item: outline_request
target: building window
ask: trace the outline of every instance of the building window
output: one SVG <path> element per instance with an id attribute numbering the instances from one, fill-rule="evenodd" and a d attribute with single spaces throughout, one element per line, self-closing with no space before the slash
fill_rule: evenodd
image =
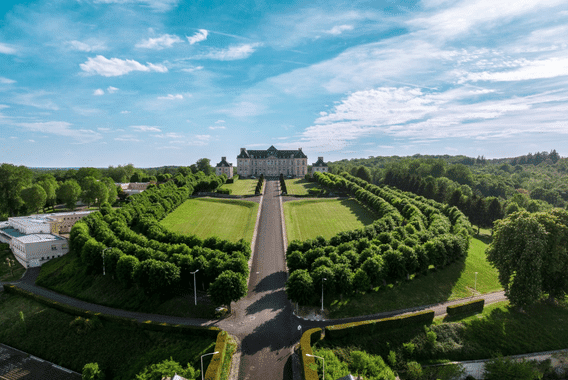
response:
<path id="1" fill-rule="evenodd" d="M 56 251 L 57 250 L 57 246 L 56 245 L 52 245 L 51 247 L 52 251 Z"/>

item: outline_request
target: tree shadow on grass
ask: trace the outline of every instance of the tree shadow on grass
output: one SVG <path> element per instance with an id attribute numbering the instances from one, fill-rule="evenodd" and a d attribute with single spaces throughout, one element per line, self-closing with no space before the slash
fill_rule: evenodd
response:
<path id="1" fill-rule="evenodd" d="M 347 208 L 356 216 L 357 220 L 366 226 L 371 225 L 374 221 L 376 219 L 376 215 L 374 214 L 368 209 L 356 201 L 352 199 L 344 199 L 340 201 L 340 204 Z"/>

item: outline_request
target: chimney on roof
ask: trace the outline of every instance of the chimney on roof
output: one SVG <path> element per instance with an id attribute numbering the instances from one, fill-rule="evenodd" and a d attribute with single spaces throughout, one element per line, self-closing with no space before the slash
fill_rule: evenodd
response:
<path id="1" fill-rule="evenodd" d="M 226 161 L 226 157 L 222 157 L 222 161 Z"/>
<path id="2" fill-rule="evenodd" d="M 299 151 L 302 151 L 302 148 L 300 146 Z"/>
<path id="3" fill-rule="evenodd" d="M 319 160 L 323 162 L 323 156 L 319 157 L 318 156 L 318 160 Z"/>
<path id="4" fill-rule="evenodd" d="M 246 148 L 240 148 L 242 154 L 243 152 L 246 153 Z"/>

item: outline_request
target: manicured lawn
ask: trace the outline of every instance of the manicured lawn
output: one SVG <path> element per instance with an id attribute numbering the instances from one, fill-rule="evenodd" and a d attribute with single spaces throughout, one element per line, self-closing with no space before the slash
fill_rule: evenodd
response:
<path id="1" fill-rule="evenodd" d="M 24 273 L 25 269 L 15 258 L 13 254 L 10 249 L 2 249 L 5 245 L 0 246 L 0 281 L 6 282 L 19 280 Z M 13 260 L 12 275 L 10 267 L 7 264 L 7 259 Z"/>
<path id="2" fill-rule="evenodd" d="M 303 241 L 308 239 L 312 239 L 320 235 L 328 239 L 340 232 L 364 227 L 373 223 L 374 219 L 374 215 L 355 200 L 317 199 L 319 200 L 302 200 L 285 202 L 283 205 L 288 241 L 297 240 Z"/>
<path id="3" fill-rule="evenodd" d="M 485 250 L 488 245 L 478 238 L 471 238 L 468 256 L 464 262 L 457 262 L 437 271 L 431 270 L 428 275 L 421 275 L 395 285 L 390 284 L 385 287 L 379 287 L 372 291 L 362 295 L 357 295 L 350 297 L 344 297 L 342 301 L 338 299 L 328 299 L 329 318 L 340 318 L 372 314 L 385 311 L 396 310 L 423 305 L 433 304 L 449 300 L 464 298 L 474 295 L 497 291 L 503 289 L 498 281 L 498 272 L 486 261 Z M 477 292 L 474 291 L 475 286 L 475 272 L 478 272 L 477 279 Z"/>
<path id="4" fill-rule="evenodd" d="M 248 201 L 202 198 L 195 198 L 186 201 L 159 223 L 176 232 L 195 235 L 203 239 L 214 236 L 227 240 L 236 242 L 242 238 L 251 243 L 255 225 L 259 203 Z"/>
<path id="5" fill-rule="evenodd" d="M 214 350 L 215 338 L 199 332 L 193 333 L 167 333 L 144 330 L 139 327 L 121 325 L 103 320 L 94 323 L 91 328 L 81 332 L 70 324 L 76 317 L 48 307 L 21 296 L 0 293 L 0 341 L 23 351 L 80 373 L 85 363 L 96 362 L 107 373 L 106 379 L 131 380 L 147 366 L 171 358 L 186 367 L 188 363 L 195 369 L 200 369 L 200 356 Z M 20 320 L 20 310 L 24 313 L 25 324 Z"/>
<path id="6" fill-rule="evenodd" d="M 310 188 L 313 188 L 319 185 L 315 182 L 310 182 L 302 178 L 298 178 L 294 179 L 285 179 L 287 189 L 289 195 L 307 195 Z"/>
<path id="7" fill-rule="evenodd" d="M 230 184 L 225 184 L 221 186 L 221 189 L 230 189 L 232 195 L 255 195 L 255 188 L 257 184 L 258 180 L 256 179 L 237 179 L 234 183 Z"/>

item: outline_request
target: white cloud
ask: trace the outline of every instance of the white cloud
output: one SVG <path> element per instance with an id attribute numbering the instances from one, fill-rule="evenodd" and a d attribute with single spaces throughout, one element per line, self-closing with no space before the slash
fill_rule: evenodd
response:
<path id="1" fill-rule="evenodd" d="M 234 117 L 245 117 L 256 116 L 262 114 L 266 111 L 266 106 L 259 102 L 241 101 L 236 103 L 232 104 L 230 108 L 219 110 L 222 112 L 230 115 Z"/>
<path id="2" fill-rule="evenodd" d="M 213 49 L 208 53 L 194 58 L 198 59 L 209 59 L 225 61 L 238 60 L 247 58 L 254 53 L 257 48 L 262 45 L 259 43 L 254 43 L 250 44 L 243 44 L 235 46 L 231 46 L 226 49 Z"/>
<path id="3" fill-rule="evenodd" d="M 159 138 L 167 138 L 180 139 L 184 138 L 184 135 L 178 133 L 172 132 L 168 132 L 170 133 L 163 134 L 153 135 L 154 137 Z"/>
<path id="4" fill-rule="evenodd" d="M 110 86 L 107 88 L 107 92 L 111 94 L 112 94 L 118 91 L 119 89 L 115 87 Z"/>
<path id="5" fill-rule="evenodd" d="M 140 48 L 159 50 L 172 47 L 174 43 L 179 43 L 183 41 L 177 36 L 173 35 L 165 34 L 157 38 L 150 38 L 135 45 L 135 47 Z"/>
<path id="6" fill-rule="evenodd" d="M 161 132 L 161 129 L 157 128 L 159 127 L 149 126 L 145 126 L 141 125 L 143 126 L 131 126 L 132 129 L 142 132 Z"/>
<path id="7" fill-rule="evenodd" d="M 326 31 L 326 33 L 334 35 L 339 35 L 343 33 L 345 31 L 349 31 L 354 29 L 355 28 L 351 25 L 338 25 L 336 26 L 335 26 L 329 30 Z"/>
<path id="8" fill-rule="evenodd" d="M 225 123 L 225 120 L 220 120 L 222 119 L 218 120 L 214 123 L 216 124 Z"/>
<path id="9" fill-rule="evenodd" d="M 0 111 L 1 109 L 10 108 L 10 106 L 2 104 L 0 104 Z"/>
<path id="10" fill-rule="evenodd" d="M 29 139 L 28 142 L 35 143 L 35 140 L 31 139 Z"/>
<path id="11" fill-rule="evenodd" d="M 106 50 L 107 48 L 104 43 L 97 41 L 89 41 L 89 43 L 87 43 L 75 40 L 71 40 L 73 41 L 67 41 L 66 44 L 70 49 L 83 52 L 92 52 L 97 51 Z"/>
<path id="12" fill-rule="evenodd" d="M 96 141 L 103 137 L 97 132 L 85 129 L 71 129 L 72 124 L 66 122 L 56 121 L 52 122 L 21 123 L 16 124 L 16 125 L 33 132 L 37 132 L 57 135 L 74 139 L 81 143 L 88 143 Z"/>
<path id="13" fill-rule="evenodd" d="M 223 130 L 227 128 L 224 126 L 209 126 L 209 129 L 212 130 Z"/>
<path id="14" fill-rule="evenodd" d="M 150 8 L 158 12 L 166 12 L 176 7 L 180 0 L 94 0 L 95 3 L 114 4 L 138 4 L 142 6 Z"/>
<path id="15" fill-rule="evenodd" d="M 125 110 L 121 111 L 121 114 L 128 114 L 132 112 L 130 111 Z"/>
<path id="16" fill-rule="evenodd" d="M 515 70 L 494 72 L 480 72 L 468 73 L 465 77 L 460 79 L 460 82 L 471 81 L 475 82 L 480 81 L 518 81 L 536 79 L 551 78 L 568 75 L 568 58 L 555 58 L 557 57 L 543 60 L 527 61 L 521 63 L 519 68 Z"/>
<path id="17" fill-rule="evenodd" d="M 96 89 L 93 93 L 93 95 L 97 96 L 101 96 L 104 95 L 104 90 L 100 89 Z"/>
<path id="18" fill-rule="evenodd" d="M 53 94 L 45 91 L 35 91 L 35 92 L 24 94 L 19 94 L 13 97 L 12 101 L 17 104 L 35 107 L 37 108 L 55 111 L 59 110 L 59 107 L 49 98 L 53 98 Z"/>
<path id="19" fill-rule="evenodd" d="M 134 60 L 124 60 L 117 58 L 108 59 L 100 55 L 98 55 L 94 58 L 89 57 L 85 63 L 80 64 L 81 69 L 86 73 L 92 75 L 96 74 L 107 77 L 119 76 L 127 74 L 133 71 L 137 71 L 148 72 L 152 71 L 159 72 L 166 72 L 168 71 L 166 67 L 162 65 L 155 65 L 148 62 L 146 66 Z"/>
<path id="20" fill-rule="evenodd" d="M 14 48 L 10 45 L 3 43 L 0 42 L 0 53 L 14 55 L 17 53 L 16 49 Z"/>
<path id="21" fill-rule="evenodd" d="M 166 95 L 168 96 L 164 96 L 158 97 L 158 99 L 165 100 L 181 100 L 184 98 L 183 95 L 179 94 L 174 95 L 170 94 Z"/>
<path id="22" fill-rule="evenodd" d="M 130 142 L 140 142 L 141 140 L 131 135 L 122 135 L 122 136 L 114 138 L 115 141 Z"/>
<path id="23" fill-rule="evenodd" d="M 8 78 L 2 77 L 0 77 L 0 84 L 12 84 L 16 83 L 16 81 Z"/>
<path id="24" fill-rule="evenodd" d="M 199 29 L 199 31 L 192 36 L 186 36 L 190 45 L 192 45 L 201 41 L 202 41 L 206 40 L 208 35 L 208 31 L 204 29 Z"/>
<path id="25" fill-rule="evenodd" d="M 198 66 L 194 67 L 181 69 L 181 71 L 191 73 L 196 71 L 201 70 L 205 67 L 202 66 Z"/>
<path id="26" fill-rule="evenodd" d="M 96 129 L 102 132 L 110 132 L 111 130 L 111 128 L 106 128 L 100 127 Z"/>
<path id="27" fill-rule="evenodd" d="M 169 144 L 173 145 L 182 146 L 207 146 L 211 138 L 211 135 L 194 135 L 190 138 L 186 139 L 181 138 L 184 136 L 178 136 L 180 137 L 175 140 L 169 141 Z"/>

